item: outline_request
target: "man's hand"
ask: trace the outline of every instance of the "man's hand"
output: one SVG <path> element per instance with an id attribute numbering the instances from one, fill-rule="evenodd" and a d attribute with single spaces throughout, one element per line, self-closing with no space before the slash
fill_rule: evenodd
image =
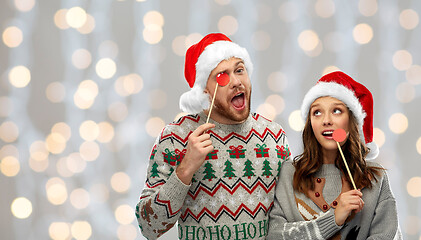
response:
<path id="1" fill-rule="evenodd" d="M 350 214 L 354 209 L 356 213 L 357 213 L 361 211 L 362 210 L 364 206 L 364 202 L 362 199 L 362 193 L 358 190 L 350 190 L 350 191 L 342 193 L 339 198 L 338 205 L 335 210 L 335 220 L 337 225 L 339 226 L 343 225 Z"/>
<path id="2" fill-rule="evenodd" d="M 192 179 L 193 175 L 205 161 L 206 155 L 213 151 L 212 141 L 210 139 L 210 135 L 206 133 L 209 129 L 215 128 L 215 125 L 211 123 L 207 123 L 200 126 L 194 131 L 190 135 L 188 139 L 187 150 L 185 155 L 182 161 L 176 169 L 176 173 L 178 177 L 184 184 L 189 185 Z"/>

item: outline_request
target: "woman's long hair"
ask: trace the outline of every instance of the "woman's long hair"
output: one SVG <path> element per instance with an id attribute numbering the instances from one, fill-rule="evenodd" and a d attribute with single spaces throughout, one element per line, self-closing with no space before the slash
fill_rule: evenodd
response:
<path id="1" fill-rule="evenodd" d="M 308 190 L 314 190 L 315 173 L 318 171 L 323 164 L 323 159 L 322 148 L 315 136 L 311 125 L 310 114 L 309 114 L 306 121 L 302 136 L 304 150 L 302 154 L 295 157 L 294 160 L 295 171 L 293 179 L 293 190 L 307 194 Z M 365 187 L 371 188 L 372 184 L 371 180 L 375 179 L 377 182 L 376 175 L 380 175 L 383 168 L 367 166 L 365 158 L 369 150 L 360 139 L 359 135 L 358 126 L 355 118 L 351 111 L 349 111 L 349 123 L 350 127 L 349 136 L 346 142 L 342 147 L 344 155 L 347 161 L 348 166 L 353 176 L 354 181 L 358 189 L 361 189 Z M 339 153 L 335 161 L 336 167 L 340 169 L 350 184 L 351 182 L 347 170 Z"/>

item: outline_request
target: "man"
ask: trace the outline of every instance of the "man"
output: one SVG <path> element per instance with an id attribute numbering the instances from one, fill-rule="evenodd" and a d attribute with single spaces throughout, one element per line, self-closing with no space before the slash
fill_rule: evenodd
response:
<path id="1" fill-rule="evenodd" d="M 268 219 L 268 212 L 273 205 L 275 184 L 282 162 L 288 160 L 290 155 L 286 136 L 281 126 L 268 120 L 257 114 L 250 114 L 251 81 L 252 65 L 247 50 L 234 43 L 223 34 L 214 33 L 206 36 L 199 42 L 188 49 L 185 62 L 185 77 L 191 89 L 180 97 L 180 107 L 185 112 L 192 113 L 165 127 L 153 146 L 148 169 L 146 183 L 136 208 L 136 214 L 142 234 L 149 239 L 156 239 L 170 229 L 178 221 L 178 239 L 264 239 L 267 233 Z M 229 81 L 227 85 L 218 87 L 209 123 L 206 123 L 219 74 L 227 74 Z"/>

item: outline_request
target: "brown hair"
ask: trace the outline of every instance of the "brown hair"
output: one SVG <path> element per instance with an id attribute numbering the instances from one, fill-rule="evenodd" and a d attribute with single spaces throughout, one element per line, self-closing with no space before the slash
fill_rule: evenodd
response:
<path id="1" fill-rule="evenodd" d="M 293 186 L 294 190 L 306 194 L 310 190 L 314 190 L 314 186 L 315 174 L 323 164 L 323 157 L 321 147 L 315 136 L 311 125 L 310 114 L 309 112 L 302 135 L 303 145 L 303 153 L 295 157 L 294 160 L 295 172 L 293 178 Z M 382 168 L 367 166 L 365 158 L 369 150 L 361 140 L 359 136 L 358 126 L 355 118 L 351 111 L 349 111 L 349 123 L 350 127 L 349 136 L 346 142 L 342 147 L 344 155 L 347 161 L 348 166 L 353 176 L 357 188 L 361 189 L 364 187 L 372 188 L 372 184 L 371 180 L 375 179 L 377 182 L 376 175 L 380 176 Z M 336 167 L 340 169 L 349 183 L 351 183 L 347 171 L 339 153 L 335 161 Z"/>

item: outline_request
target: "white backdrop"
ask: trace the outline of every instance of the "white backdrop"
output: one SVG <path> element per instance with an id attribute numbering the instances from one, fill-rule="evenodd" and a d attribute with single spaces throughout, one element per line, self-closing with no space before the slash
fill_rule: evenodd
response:
<path id="1" fill-rule="evenodd" d="M 362 0 L 354 1 L 308 0 L 301 1 L 201 0 L 190 1 L 80 0 L 7 0 L 0 3 L 0 30 L 2 37 L 0 44 L 0 214 L 2 218 L 0 232 L 3 239 L 142 239 L 133 213 L 144 183 L 148 159 L 153 142 L 161 129 L 179 115 L 178 101 L 181 94 L 189 89 L 183 75 L 184 54 L 187 48 L 209 32 L 224 32 L 234 41 L 248 49 L 255 67 L 252 79 L 252 109 L 281 124 L 287 133 L 293 155 L 301 152 L 299 109 L 304 94 L 322 74 L 339 68 L 372 90 L 375 103 L 374 121 L 375 140 L 381 148 L 378 161 L 387 168 L 398 206 L 400 223 L 405 239 L 421 240 L 421 113 L 421 27 L 419 23 L 421 11 L 421 0 Z M 176 239 L 177 233 L 172 230 L 161 239 Z"/>

